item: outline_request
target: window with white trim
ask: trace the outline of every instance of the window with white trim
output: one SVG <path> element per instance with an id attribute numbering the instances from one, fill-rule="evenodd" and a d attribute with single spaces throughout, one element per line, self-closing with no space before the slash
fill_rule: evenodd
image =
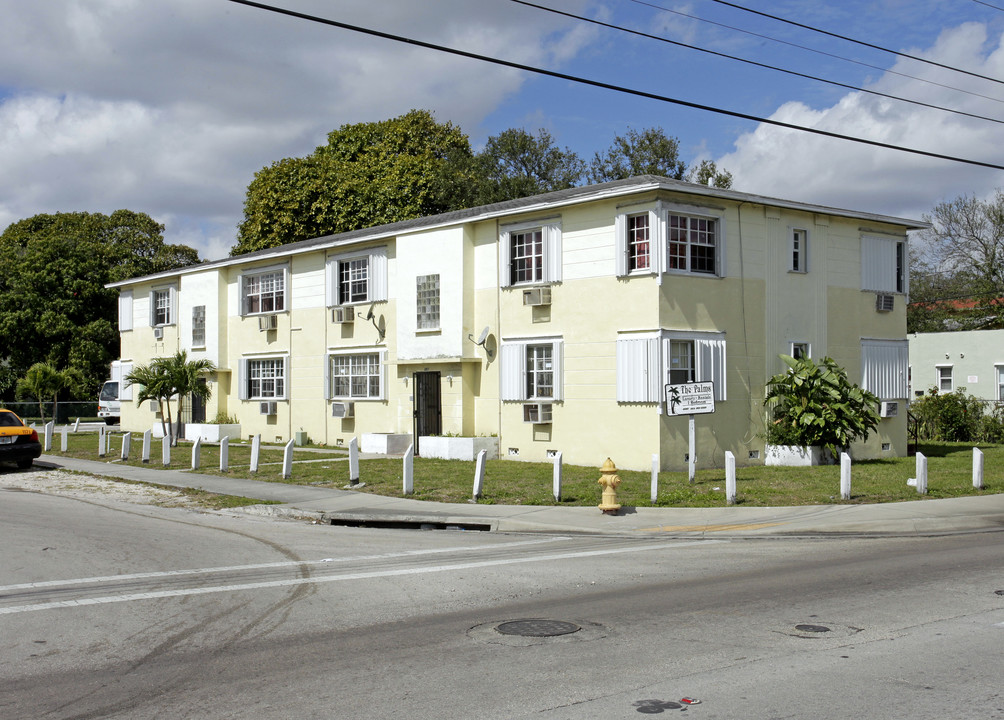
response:
<path id="1" fill-rule="evenodd" d="M 862 290 L 904 294 L 908 292 L 907 254 L 907 241 L 894 238 L 862 235 L 861 242 Z"/>
<path id="2" fill-rule="evenodd" d="M 954 389 L 953 366 L 939 366 L 937 369 L 937 386 L 940 392 L 950 393 Z"/>
<path id="3" fill-rule="evenodd" d="M 553 338 L 522 340 L 503 340 L 500 356 L 502 401 L 557 400 L 562 399 L 562 357 L 563 345 L 562 340 Z"/>
<path id="4" fill-rule="evenodd" d="M 440 328 L 440 275 L 436 274 L 417 276 L 416 283 L 417 287 L 416 294 L 417 329 L 422 330 L 434 330 Z"/>
<path id="5" fill-rule="evenodd" d="M 799 273 L 806 273 L 808 270 L 808 232 L 804 229 L 796 228 L 792 228 L 790 233 L 789 248 L 789 271 Z"/>
<path id="6" fill-rule="evenodd" d="M 240 373 L 239 386 L 242 400 L 275 399 L 286 399 L 286 379 L 287 357 L 271 357 L 269 358 L 249 358 L 241 359 L 239 369 Z"/>
<path id="7" fill-rule="evenodd" d="M 245 315 L 263 314 L 283 312 L 285 308 L 285 298 L 286 280 L 284 267 L 263 272 L 243 274 L 241 282 L 242 286 L 242 308 Z"/>
<path id="8" fill-rule="evenodd" d="M 371 302 L 386 301 L 388 296 L 387 285 L 387 247 L 378 247 L 332 257 L 327 260 L 327 305 L 332 306 L 350 305 Z"/>
<path id="9" fill-rule="evenodd" d="M 154 327 L 159 327 L 175 324 L 176 289 L 173 287 L 156 288 L 151 291 L 150 296 L 150 324 Z"/>
<path id="10" fill-rule="evenodd" d="M 505 287 L 523 285 L 561 282 L 561 230 L 559 222 L 530 224 L 526 223 L 504 227 L 500 236 L 500 286 Z"/>
<path id="11" fill-rule="evenodd" d="M 997 401 L 1004 401 L 1004 365 L 997 365 L 995 368 L 997 383 Z"/>
<path id="12" fill-rule="evenodd" d="M 714 383 L 716 401 L 726 401 L 726 345 L 724 333 L 661 330 L 649 333 L 625 333 L 618 336 L 616 346 L 617 402 L 659 403 L 666 384 L 710 381 Z"/>
<path id="13" fill-rule="evenodd" d="M 380 359 L 380 353 L 361 353 L 357 354 L 338 354 L 329 356 L 329 395 L 331 399 L 381 399 L 383 395 L 383 369 Z"/>
<path id="14" fill-rule="evenodd" d="M 789 355 L 794 359 L 797 360 L 804 358 L 811 359 L 811 348 L 809 343 L 801 342 L 791 342 Z"/>
<path id="15" fill-rule="evenodd" d="M 667 270 L 699 274 L 718 275 L 719 231 L 718 219 L 714 218 L 670 213 L 667 217 Z"/>
<path id="16" fill-rule="evenodd" d="M 206 345 L 206 305 L 200 305 L 192 307 L 192 347 L 200 348 Z"/>
<path id="17" fill-rule="evenodd" d="M 861 341 L 862 373 L 861 387 L 877 396 L 881 400 L 907 399 L 909 395 L 909 363 L 908 340 L 886 340 L 864 339 Z"/>

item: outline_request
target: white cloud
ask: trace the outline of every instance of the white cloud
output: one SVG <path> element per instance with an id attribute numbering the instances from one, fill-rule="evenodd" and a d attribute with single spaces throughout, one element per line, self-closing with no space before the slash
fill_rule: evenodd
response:
<path id="1" fill-rule="evenodd" d="M 1004 182 L 1004 172 L 833 139 L 763 124 L 736 139 L 735 150 L 717 159 L 718 164 L 734 173 L 734 189 L 842 207 L 918 218 L 940 201 L 964 194 L 984 195 Z M 815 110 L 798 101 L 784 103 L 770 117 L 774 120 L 924 151 L 1004 165 L 1004 148 L 999 141 L 1002 125 L 856 92 L 845 95 L 832 106 Z M 994 77 L 1004 76 L 1004 54 L 999 37 L 992 48 L 986 48 L 986 28 L 981 24 L 969 23 L 944 31 L 932 48 L 911 53 Z M 886 72 L 870 89 L 991 117 L 1004 118 L 1004 107 L 1000 103 Z M 895 71 L 970 90 L 998 96 L 1003 94 L 990 83 L 903 59 L 893 67 Z"/>
<path id="2" fill-rule="evenodd" d="M 257 170 L 281 158 L 306 155 L 325 140 L 326 133 L 346 123 L 380 120 L 418 108 L 432 109 L 440 121 L 451 121 L 463 128 L 476 127 L 525 81 L 518 72 L 229 3 L 192 0 L 152 3 L 141 0 L 69 0 L 59 3 L 0 0 L 0 67 L 5 67 L 0 93 L 0 227 L 37 213 L 81 210 L 103 212 L 124 208 L 145 212 L 167 225 L 166 240 L 194 245 L 207 258 L 223 257 L 233 243 L 247 185 Z M 588 33 L 561 30 L 569 24 L 541 16 L 529 25 L 505 6 L 444 0 L 432 5 L 401 0 L 378 4 L 356 0 L 334 4 L 321 0 L 287 0 L 285 8 L 528 63 L 561 62 L 588 42 Z"/>

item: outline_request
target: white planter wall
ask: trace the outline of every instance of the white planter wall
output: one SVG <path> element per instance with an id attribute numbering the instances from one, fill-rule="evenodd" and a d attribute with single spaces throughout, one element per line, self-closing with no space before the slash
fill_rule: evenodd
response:
<path id="1" fill-rule="evenodd" d="M 240 440 L 241 436 L 241 424 L 206 424 L 186 423 L 184 429 L 185 439 L 193 442 L 200 437 L 204 443 L 219 443 L 223 437 L 228 437 L 232 440 Z"/>
<path id="2" fill-rule="evenodd" d="M 407 450 L 412 438 L 410 434 L 376 433 L 364 433 L 361 437 L 360 450 L 364 453 L 391 455 L 403 455 Z"/>
<path id="3" fill-rule="evenodd" d="M 770 466 L 812 466 L 826 464 L 829 456 L 824 453 L 824 448 L 817 446 L 806 447 L 796 446 L 783 446 L 767 445 L 765 449 L 765 465 Z"/>
<path id="4" fill-rule="evenodd" d="M 474 461 L 482 449 L 487 451 L 486 459 L 498 459 L 498 437 L 459 437 L 421 436 L 419 440 L 420 457 Z"/>

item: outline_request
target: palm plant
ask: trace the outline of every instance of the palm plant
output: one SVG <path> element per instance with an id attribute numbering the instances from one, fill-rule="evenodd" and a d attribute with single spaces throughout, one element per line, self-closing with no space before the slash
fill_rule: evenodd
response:
<path id="1" fill-rule="evenodd" d="M 56 405 L 59 393 L 79 385 L 83 381 L 79 371 L 72 369 L 60 371 L 48 363 L 40 362 L 32 365 L 27 371 L 24 378 L 18 380 L 16 387 L 16 396 L 21 397 L 33 397 L 38 401 L 41 420 L 45 424 L 45 419 L 43 401 L 50 398 L 53 403 L 53 416 L 56 416 Z"/>
<path id="2" fill-rule="evenodd" d="M 192 395 L 207 401 L 211 394 L 210 386 L 198 382 L 201 375 L 215 371 L 215 364 L 206 359 L 189 360 L 186 351 L 182 350 L 167 358 L 158 358 L 152 361 L 149 366 L 136 366 L 132 372 L 126 376 L 126 380 L 142 386 L 137 396 L 137 400 L 140 404 L 146 400 L 157 401 L 162 412 L 162 425 L 171 445 L 176 447 L 181 433 L 181 419 L 185 396 Z M 176 429 L 171 414 L 170 400 L 174 395 L 178 397 L 177 418 L 178 424 Z"/>

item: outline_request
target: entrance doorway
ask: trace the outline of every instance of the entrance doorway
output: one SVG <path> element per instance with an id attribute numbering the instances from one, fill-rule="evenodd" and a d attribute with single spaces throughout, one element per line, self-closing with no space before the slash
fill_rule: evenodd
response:
<path id="1" fill-rule="evenodd" d="M 413 376 L 414 394 L 414 423 L 415 455 L 421 455 L 419 436 L 439 435 L 442 431 L 441 389 L 441 372 L 415 372 Z"/>

